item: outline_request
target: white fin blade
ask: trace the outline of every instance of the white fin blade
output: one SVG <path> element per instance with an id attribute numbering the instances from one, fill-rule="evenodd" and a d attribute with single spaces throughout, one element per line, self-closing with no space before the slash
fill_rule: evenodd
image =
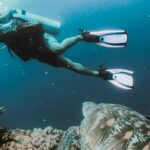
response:
<path id="1" fill-rule="evenodd" d="M 100 36 L 100 42 L 109 43 L 107 44 L 111 43 L 113 45 L 114 44 L 118 44 L 118 43 L 122 44 L 127 43 L 127 35 L 125 34 L 114 34 L 112 35 L 108 35 Z M 101 40 L 102 37 L 103 40 Z"/>
<path id="2" fill-rule="evenodd" d="M 124 45 L 112 45 L 104 43 L 100 42 L 102 43 L 96 43 L 97 45 L 109 48 L 122 48 L 126 46 Z"/>
<path id="3" fill-rule="evenodd" d="M 112 73 L 119 73 L 123 72 L 129 74 L 133 74 L 133 71 L 125 69 L 108 69 L 105 71 L 108 71 Z"/>
<path id="4" fill-rule="evenodd" d="M 121 84 L 131 87 L 133 86 L 133 77 L 130 75 L 125 74 L 121 73 L 117 73 L 119 74 L 114 74 L 113 77 L 113 79 L 120 83 Z"/>
<path id="5" fill-rule="evenodd" d="M 124 30 L 103 30 L 101 31 L 94 31 L 96 32 L 92 31 L 91 30 L 90 34 L 94 34 L 100 36 L 102 36 L 106 34 L 120 34 L 118 33 L 122 34 L 127 32 Z"/>
<path id="6" fill-rule="evenodd" d="M 90 34 L 91 34 L 99 36 L 99 42 L 95 44 L 97 44 L 97 45 L 109 48 L 121 48 L 125 47 L 128 39 L 127 34 L 128 33 L 124 30 L 102 30 L 104 31 L 90 32 Z"/>
<path id="7" fill-rule="evenodd" d="M 132 88 L 125 86 L 114 80 L 109 80 L 107 81 L 118 87 L 124 89 L 129 90 L 133 89 Z"/>

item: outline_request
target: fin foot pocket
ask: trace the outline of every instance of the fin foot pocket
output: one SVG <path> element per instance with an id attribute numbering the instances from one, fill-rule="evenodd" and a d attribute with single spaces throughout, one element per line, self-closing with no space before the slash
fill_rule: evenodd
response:
<path id="1" fill-rule="evenodd" d="M 126 46 L 128 37 L 127 36 L 127 32 L 124 30 L 103 30 L 95 32 L 90 32 L 82 29 L 78 30 L 80 31 L 82 36 L 83 36 L 83 40 L 88 41 L 86 42 L 91 42 L 95 43 L 100 46 L 111 48 L 121 48 Z"/>
<path id="2" fill-rule="evenodd" d="M 99 71 L 98 69 L 99 73 L 99 77 L 103 78 L 102 79 L 106 80 L 116 86 L 120 88 L 129 90 L 134 88 L 133 83 L 134 85 L 133 76 L 133 72 L 129 70 L 123 69 L 107 69 L 102 66 L 101 65 Z"/>

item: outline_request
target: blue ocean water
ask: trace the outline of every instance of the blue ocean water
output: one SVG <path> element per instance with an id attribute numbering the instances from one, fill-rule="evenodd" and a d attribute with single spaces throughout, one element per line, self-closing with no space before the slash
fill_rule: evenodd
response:
<path id="1" fill-rule="evenodd" d="M 96 69 L 97 70 L 100 64 L 104 64 L 109 68 L 125 68 L 134 71 L 135 89 L 131 91 L 126 91 L 119 89 L 104 81 L 98 78 L 80 75 L 62 68 L 56 68 L 40 63 L 35 60 L 24 62 L 16 56 L 11 57 L 6 48 L 0 52 L 0 105 L 5 106 L 6 112 L 0 119 L 0 126 L 4 126 L 8 128 L 24 128 L 45 127 L 49 125 L 58 128 L 65 129 L 73 125 L 79 125 L 83 117 L 82 114 L 82 103 L 85 101 L 93 101 L 97 103 L 117 103 L 125 105 L 134 109 L 145 115 L 150 115 L 150 81 L 149 77 L 150 73 L 150 20 L 150 1 L 148 0 L 143 1 L 139 0 L 122 1 L 118 0 L 110 1 L 112 0 L 71 0 L 54 0 L 56 1 L 46 0 L 44 1 L 38 0 L 15 1 L 8 6 L 11 8 L 20 8 L 39 15 L 52 18 L 61 21 L 62 25 L 60 34 L 56 37 L 60 41 L 66 37 L 73 36 L 78 34 L 78 28 L 83 28 L 89 30 L 118 29 L 126 29 L 128 32 L 128 44 L 126 48 L 120 49 L 110 49 L 83 42 L 79 43 L 67 51 L 64 55 L 74 61 L 79 62 L 92 69 Z"/>

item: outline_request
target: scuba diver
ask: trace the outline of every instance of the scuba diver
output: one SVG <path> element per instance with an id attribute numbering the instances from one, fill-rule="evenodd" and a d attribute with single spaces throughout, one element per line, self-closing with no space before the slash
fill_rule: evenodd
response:
<path id="1" fill-rule="evenodd" d="M 102 66 L 97 70 L 92 70 L 63 56 L 61 55 L 64 53 L 71 47 L 80 41 L 84 41 L 94 43 L 105 47 L 116 48 L 125 47 L 127 40 L 127 35 L 126 31 L 122 30 L 109 30 L 94 32 L 89 32 L 84 30 L 80 30 L 81 34 L 73 37 L 66 38 L 60 43 L 51 35 L 57 35 L 61 24 L 57 21 L 39 16 L 19 9 L 14 10 L 10 10 L 5 13 L 1 14 L 0 21 L 0 42 L 6 45 L 11 55 L 14 53 L 22 59 L 22 60 L 27 61 L 32 59 L 36 59 L 43 63 L 56 67 L 63 67 L 81 74 L 99 77 L 110 82 L 111 83 L 121 88 L 126 89 L 133 89 L 133 78 L 132 76 L 133 72 L 128 70 L 122 69 L 107 69 Z"/>

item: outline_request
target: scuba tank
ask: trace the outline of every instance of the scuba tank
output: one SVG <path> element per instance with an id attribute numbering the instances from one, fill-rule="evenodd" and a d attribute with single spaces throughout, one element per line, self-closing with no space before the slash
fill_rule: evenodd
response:
<path id="1" fill-rule="evenodd" d="M 40 16 L 41 15 L 38 15 L 24 11 L 25 10 L 15 9 L 17 10 L 13 10 L 13 17 L 20 19 L 22 19 L 30 22 L 35 21 L 36 21 L 42 24 L 44 31 L 50 34 L 52 34 L 57 35 L 59 32 L 61 24 L 60 22 L 55 20 Z"/>

